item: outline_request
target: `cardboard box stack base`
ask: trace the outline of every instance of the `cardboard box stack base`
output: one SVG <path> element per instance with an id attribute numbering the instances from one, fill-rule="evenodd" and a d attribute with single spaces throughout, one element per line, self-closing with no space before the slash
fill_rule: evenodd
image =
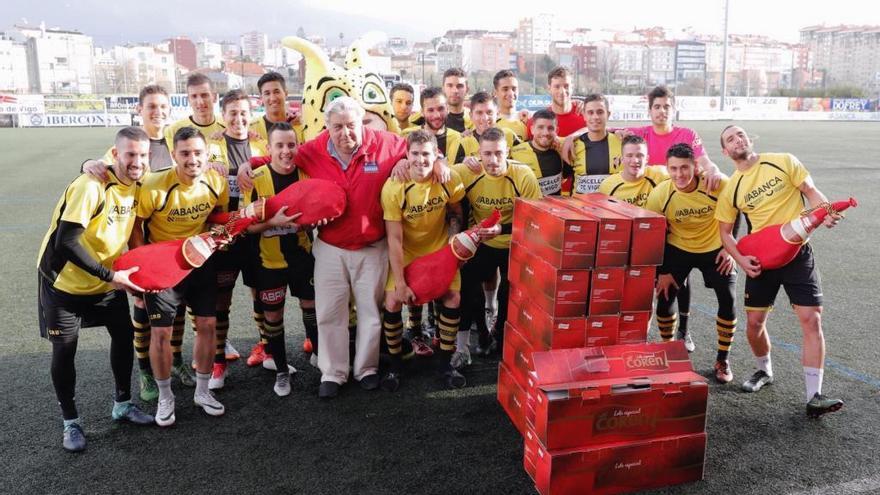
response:
<path id="1" fill-rule="evenodd" d="M 598 193 L 575 198 L 547 198 L 539 200 L 517 200 L 514 216 L 509 277 L 511 286 L 502 362 L 499 367 L 498 400 L 524 439 L 524 466 L 540 494 L 603 494 L 622 493 L 702 480 L 706 443 L 707 380 L 694 372 L 683 342 L 646 343 L 651 314 L 656 266 L 662 263 L 666 224 L 664 217 Z"/>

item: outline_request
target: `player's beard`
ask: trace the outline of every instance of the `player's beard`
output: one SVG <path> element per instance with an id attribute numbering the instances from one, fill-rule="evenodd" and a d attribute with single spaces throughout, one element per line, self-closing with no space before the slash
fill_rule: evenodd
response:
<path id="1" fill-rule="evenodd" d="M 731 152 L 730 155 L 731 159 L 735 161 L 742 161 L 747 159 L 752 153 L 752 147 L 747 147 L 743 149 Z"/>

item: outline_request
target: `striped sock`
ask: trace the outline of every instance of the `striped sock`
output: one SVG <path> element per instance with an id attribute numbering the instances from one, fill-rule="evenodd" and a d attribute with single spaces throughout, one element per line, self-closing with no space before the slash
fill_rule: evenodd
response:
<path id="1" fill-rule="evenodd" d="M 268 342 L 267 338 L 265 334 L 265 317 L 263 311 L 262 303 L 260 301 L 258 297 L 253 300 L 253 318 L 256 324 L 260 337 L 260 342 L 265 346 Z"/>
<path id="2" fill-rule="evenodd" d="M 151 327 L 148 315 L 146 309 L 135 305 L 133 310 L 132 323 L 134 327 L 134 334 L 133 343 L 140 371 L 147 374 L 152 374 L 149 356 L 151 333 Z"/>
<path id="3" fill-rule="evenodd" d="M 403 331 L 402 316 L 400 311 L 393 312 L 389 311 L 385 311 L 383 317 L 382 326 L 385 339 L 392 362 L 391 366 L 393 371 L 398 371 L 402 358 L 403 342 Z"/>
<path id="4" fill-rule="evenodd" d="M 730 348 L 733 342 L 737 321 L 735 318 L 732 320 L 726 320 L 716 316 L 716 330 L 718 337 L 718 350 L 716 359 L 720 361 L 727 360 L 728 358 Z"/>
<path id="5" fill-rule="evenodd" d="M 657 319 L 658 327 L 661 338 L 664 342 L 672 340 L 676 326 L 677 314 L 673 313 L 672 315 L 666 316 L 657 315 Z"/>
<path id="6" fill-rule="evenodd" d="M 456 347 L 456 342 L 460 321 L 460 308 L 450 308 L 444 305 L 440 309 L 440 316 L 438 322 L 438 331 L 440 343 L 441 368 L 445 369 L 449 367 L 450 358 Z"/>
<path id="7" fill-rule="evenodd" d="M 265 331 L 268 342 L 268 351 L 272 356 L 275 362 L 277 372 L 283 372 L 287 371 L 287 365 L 285 341 L 284 335 L 285 331 L 283 317 L 277 321 L 265 320 Z"/>
<path id="8" fill-rule="evenodd" d="M 225 350 L 229 326 L 229 311 L 216 311 L 216 329 L 215 342 L 216 344 L 214 362 L 217 363 L 226 363 Z"/>

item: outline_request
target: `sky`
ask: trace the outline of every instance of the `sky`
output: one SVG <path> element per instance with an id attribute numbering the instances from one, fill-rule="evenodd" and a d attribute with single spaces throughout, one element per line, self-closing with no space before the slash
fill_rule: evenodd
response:
<path id="1" fill-rule="evenodd" d="M 429 10 L 430 2 L 389 0 L 264 0 L 253 3 L 261 9 L 244 9 L 245 3 L 234 0 L 214 0 L 209 2 L 170 0 L 127 1 L 87 0 L 41 0 L 37 2 L 8 2 L 0 13 L 0 30 L 10 29 L 13 24 L 46 22 L 46 26 L 78 30 L 92 36 L 99 47 L 128 42 L 156 41 L 175 35 L 185 35 L 195 39 L 204 38 L 237 40 L 239 34 L 254 30 L 266 32 L 272 39 L 294 34 L 301 25 L 308 34 L 324 35 L 331 44 L 337 44 L 340 31 L 347 43 L 366 31 L 379 30 L 391 36 L 405 36 L 411 41 L 427 41 L 449 29 L 514 30 L 519 19 L 541 13 L 556 14 L 563 28 L 579 27 L 628 30 L 638 27 L 663 26 L 669 33 L 689 28 L 701 33 L 722 34 L 724 0 L 687 1 L 683 0 L 627 0 L 623 2 L 558 0 L 552 3 L 524 2 L 513 0 L 503 1 L 442 0 L 442 8 Z M 862 0 L 840 0 L 815 8 L 805 6 L 808 2 L 793 0 L 730 0 L 729 33 L 766 35 L 779 40 L 797 42 L 800 28 L 816 24 L 861 24 L 880 25 L 880 3 Z M 625 9 L 612 9 L 613 5 L 625 5 Z"/>

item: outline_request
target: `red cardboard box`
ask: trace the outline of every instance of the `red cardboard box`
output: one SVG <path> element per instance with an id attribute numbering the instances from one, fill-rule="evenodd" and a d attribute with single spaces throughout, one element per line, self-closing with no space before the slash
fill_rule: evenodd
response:
<path id="1" fill-rule="evenodd" d="M 521 435 L 525 434 L 527 424 L 526 417 L 530 399 L 526 391 L 523 387 L 516 379 L 507 365 L 502 362 L 499 366 L 499 372 L 497 388 L 497 399 Z"/>
<path id="2" fill-rule="evenodd" d="M 682 343 L 659 343 L 545 351 L 532 353 L 534 372 L 534 414 L 529 423 L 543 446 L 549 450 L 578 448 L 602 444 L 634 441 L 657 437 L 694 434 L 705 431 L 708 390 L 707 379 L 693 372 L 686 350 Z"/>
<path id="3" fill-rule="evenodd" d="M 528 340 L 519 329 L 508 320 L 505 324 L 505 333 L 502 351 L 502 360 L 512 374 L 514 378 L 524 390 L 530 389 L 534 384 L 534 364 L 532 359 L 534 348 Z"/>
<path id="4" fill-rule="evenodd" d="M 662 265 L 666 235 L 666 219 L 663 215 L 650 211 L 601 193 L 591 193 L 584 195 L 579 195 L 577 199 L 625 216 L 633 220 L 632 228 L 631 249 L 629 264 L 635 266 Z"/>
<path id="5" fill-rule="evenodd" d="M 654 295 L 656 267 L 652 266 L 632 266 L 625 269 L 624 282 L 624 290 L 621 305 L 621 312 L 648 311 L 652 311 Z"/>
<path id="6" fill-rule="evenodd" d="M 652 313 L 651 311 L 640 311 L 638 312 L 622 312 L 619 318 L 619 326 L 617 344 L 637 344 L 646 342 L 650 324 Z"/>
<path id="7" fill-rule="evenodd" d="M 582 347 L 606 346 L 617 344 L 619 329 L 619 319 L 618 315 L 593 315 L 587 317 L 585 321 L 586 331 L 586 339 L 585 343 Z"/>
<path id="8" fill-rule="evenodd" d="M 577 494 L 606 495 L 632 492 L 703 480 L 706 445 L 706 433 L 648 439 L 636 442 L 612 444 L 575 449 L 548 451 L 540 443 L 532 432 L 527 431 L 525 435 L 525 446 L 524 467 L 535 483 L 536 490 L 542 495 L 572 495 Z"/>
<path id="9" fill-rule="evenodd" d="M 525 253 L 523 247 L 517 243 L 512 243 L 510 263 L 508 277 L 526 294 L 528 299 L 533 300 L 549 314 L 559 317 L 576 317 L 585 315 L 588 290 L 590 283 L 590 271 L 583 269 L 561 269 L 553 266 L 536 256 L 530 256 Z"/>
<path id="10" fill-rule="evenodd" d="M 508 321 L 515 325 L 534 350 L 542 350 L 572 348 L 616 344 L 619 331 L 619 317 L 615 315 L 603 315 L 587 317 L 553 317 L 533 302 L 528 300 L 520 301 L 511 300 L 508 309 Z"/>
<path id="11" fill-rule="evenodd" d="M 585 269 L 594 267 L 596 245 L 599 223 L 597 219 L 557 205 L 552 204 L 545 200 L 528 200 L 517 198 L 513 220 L 512 241 L 523 245 L 531 254 L 542 258 L 554 266 L 560 268 L 580 268 Z"/>
<path id="12" fill-rule="evenodd" d="M 546 198 L 547 201 L 566 207 L 595 218 L 599 220 L 599 227 L 596 248 L 595 267 L 627 266 L 629 259 L 632 224 L 632 219 L 625 216 L 573 198 L 555 196 Z"/>
<path id="13" fill-rule="evenodd" d="M 590 316 L 601 315 L 616 315 L 620 312 L 625 280 L 625 269 L 622 267 L 607 267 L 593 269 L 589 289 L 589 301 L 587 307 L 587 314 Z"/>

